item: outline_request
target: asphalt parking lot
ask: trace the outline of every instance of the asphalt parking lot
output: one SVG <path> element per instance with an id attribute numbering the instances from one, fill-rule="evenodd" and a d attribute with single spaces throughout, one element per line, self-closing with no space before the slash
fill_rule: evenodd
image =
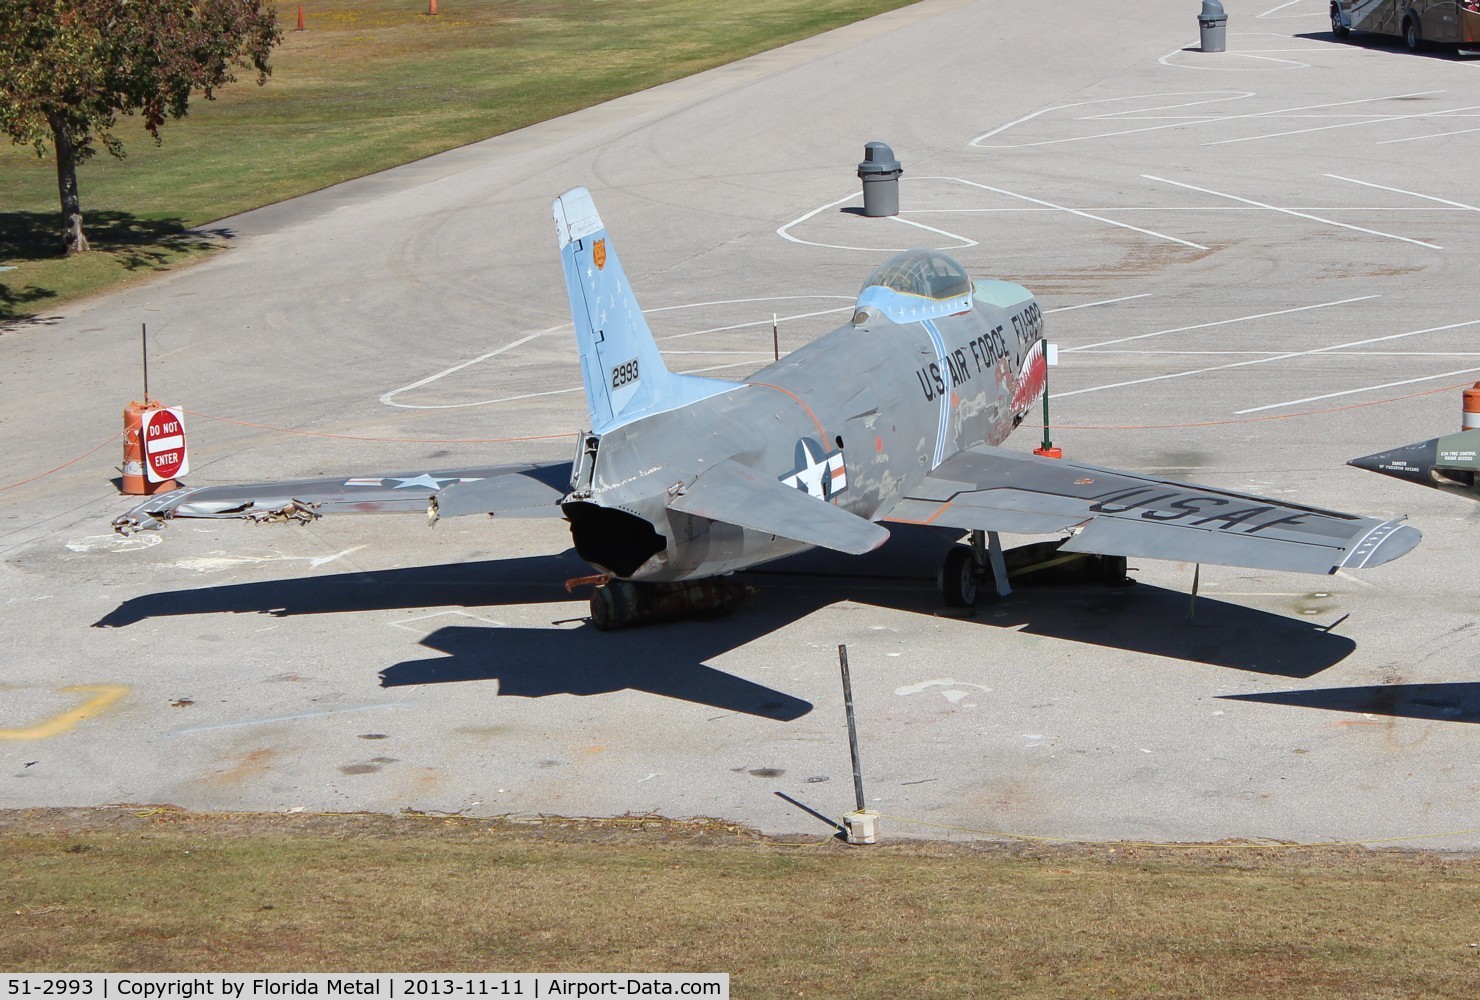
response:
<path id="1" fill-rule="evenodd" d="M 1345 467 L 1346 459 L 1458 429 L 1460 387 L 1480 379 L 1475 158 L 1480 149 L 1480 59 L 1405 51 L 1396 39 L 1332 39 L 1323 2 L 1229 2 L 1228 53 L 1197 52 L 1196 4 L 1156 0 L 1070 27 L 1051 5 L 927 0 L 918 6 L 578 114 L 227 221 L 233 249 L 197 268 L 2 332 L 0 590 L 9 647 L 0 678 L 0 807 L 168 802 L 196 809 L 717 816 L 773 831 L 815 831 L 853 804 L 835 647 L 849 645 L 868 796 L 889 835 L 1390 843 L 1470 850 L 1480 845 L 1480 615 L 1475 614 L 1477 505 Z M 598 634 L 563 581 L 586 572 L 561 522 L 340 518 L 301 528 L 187 521 L 125 540 L 112 534 L 120 409 L 139 394 L 137 329 L 150 324 L 152 394 L 188 410 L 193 485 L 568 458 L 585 412 L 548 205 L 574 184 L 590 187 L 671 368 L 739 378 L 770 360 L 772 316 L 785 352 L 845 320 L 861 280 L 893 250 L 925 245 L 1036 291 L 1062 358 L 1050 375 L 1054 442 L 1084 461 L 1382 517 L 1406 514 L 1425 536 L 1417 551 L 1380 569 L 1325 578 L 1203 566 L 1195 605 L 1191 565 L 1136 561 L 1134 588 L 1028 588 L 965 619 L 938 616 L 933 575 L 950 535 L 908 530 L 863 561 L 813 553 L 746 576 L 762 593 L 733 618 Z M 854 168 L 866 140 L 888 141 L 905 167 L 898 218 L 862 218 Z M 1041 431 L 1026 424 L 1008 446 L 1031 449 Z"/>

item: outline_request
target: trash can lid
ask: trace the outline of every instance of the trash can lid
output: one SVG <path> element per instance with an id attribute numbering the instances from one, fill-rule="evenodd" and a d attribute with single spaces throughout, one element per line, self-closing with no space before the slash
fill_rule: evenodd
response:
<path id="1" fill-rule="evenodd" d="M 902 172 L 902 166 L 894 156 L 891 148 L 886 143 L 874 141 L 865 143 L 865 159 L 858 164 L 858 171 L 860 175 Z"/>
<path id="2" fill-rule="evenodd" d="M 1202 7 L 1200 17 L 1206 19 L 1226 18 L 1226 14 L 1221 0 L 1202 0 Z"/>

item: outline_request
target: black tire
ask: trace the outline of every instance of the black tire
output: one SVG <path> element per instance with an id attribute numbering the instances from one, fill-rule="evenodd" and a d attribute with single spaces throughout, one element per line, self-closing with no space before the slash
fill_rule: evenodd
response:
<path id="1" fill-rule="evenodd" d="M 1423 42 L 1417 21 L 1411 17 L 1407 17 L 1403 24 L 1403 35 L 1406 46 L 1411 52 L 1419 52 L 1423 46 Z"/>
<path id="2" fill-rule="evenodd" d="M 1330 9 L 1330 15 L 1332 31 L 1334 36 L 1339 39 L 1344 39 L 1348 37 L 1350 33 L 1350 29 L 1342 23 L 1338 9 L 1333 3 Z"/>
<path id="3" fill-rule="evenodd" d="M 955 546 L 947 552 L 938 575 L 938 584 L 943 601 L 947 607 L 975 607 L 977 595 L 977 570 L 972 550 L 964 546 Z"/>

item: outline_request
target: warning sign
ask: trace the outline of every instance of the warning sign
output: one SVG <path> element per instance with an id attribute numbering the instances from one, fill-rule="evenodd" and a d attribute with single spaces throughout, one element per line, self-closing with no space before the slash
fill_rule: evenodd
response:
<path id="1" fill-rule="evenodd" d="M 175 479 L 189 472 L 182 410 L 174 408 L 164 408 L 145 412 L 141 432 L 145 470 L 149 483 L 159 483 Z"/>

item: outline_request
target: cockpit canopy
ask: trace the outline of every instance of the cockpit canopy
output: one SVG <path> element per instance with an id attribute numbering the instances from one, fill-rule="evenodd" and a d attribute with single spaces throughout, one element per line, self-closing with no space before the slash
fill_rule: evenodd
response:
<path id="1" fill-rule="evenodd" d="M 903 252 L 886 261 L 867 278 L 857 300 L 857 311 L 862 313 L 871 308 L 897 323 L 913 322 L 955 314 L 971 308 L 973 287 L 971 279 L 960 263 L 945 254 L 931 250 L 918 249 Z"/>

